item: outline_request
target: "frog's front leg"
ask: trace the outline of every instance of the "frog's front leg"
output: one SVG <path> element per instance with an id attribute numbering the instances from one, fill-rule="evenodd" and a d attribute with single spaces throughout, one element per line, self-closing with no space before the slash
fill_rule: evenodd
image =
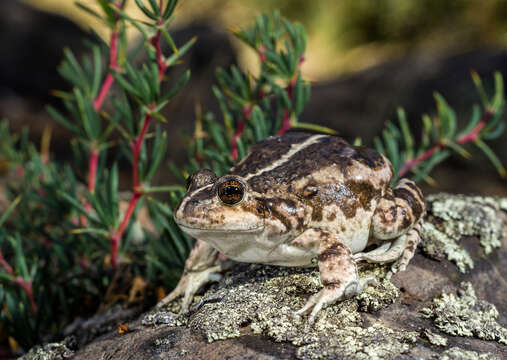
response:
<path id="1" fill-rule="evenodd" d="M 321 309 L 338 301 L 343 299 L 352 297 L 362 292 L 363 287 L 370 283 L 376 281 L 372 278 L 359 279 L 356 264 L 349 247 L 342 241 L 338 235 L 323 230 L 315 229 L 309 229 L 293 241 L 293 244 L 298 245 L 305 244 L 308 246 L 318 246 L 318 257 L 317 257 L 321 281 L 324 286 L 317 294 L 311 296 L 303 308 L 296 312 L 296 315 L 308 314 L 311 310 L 308 323 L 313 324 L 318 313 Z"/>
<path id="2" fill-rule="evenodd" d="M 157 304 L 158 308 L 162 307 L 169 303 L 180 296 L 184 296 L 182 304 L 182 312 L 188 311 L 193 298 L 196 293 L 201 287 L 210 282 L 214 282 L 219 281 L 222 277 L 221 272 L 231 267 L 232 262 L 220 258 L 218 251 L 209 244 L 201 240 L 197 240 L 185 264 L 184 272 L 178 284 L 174 290 Z"/>

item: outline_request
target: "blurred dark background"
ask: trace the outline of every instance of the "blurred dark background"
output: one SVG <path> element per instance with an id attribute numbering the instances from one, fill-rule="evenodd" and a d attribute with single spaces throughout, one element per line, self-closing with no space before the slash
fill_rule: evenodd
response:
<path id="1" fill-rule="evenodd" d="M 301 21 L 308 30 L 308 47 L 303 72 L 314 83 L 310 104 L 303 114 L 302 121 L 318 123 L 334 128 L 349 141 L 360 135 L 367 145 L 381 130 L 386 120 L 394 119 L 396 106 L 403 106 L 417 135 L 422 113 L 434 113 L 433 91 L 439 91 L 456 110 L 462 125 L 469 119 L 472 105 L 479 100 L 470 77 L 472 68 L 482 76 L 487 88 L 491 87 L 492 73 L 497 70 L 507 77 L 507 1 L 445 1 L 349 0 L 345 1 L 215 0 L 205 1 L 187 0 L 180 3 L 173 29 L 175 40 L 179 45 L 196 34 L 199 41 L 185 60 L 192 70 L 192 80 L 166 109 L 170 139 L 169 159 L 181 165 L 185 159 L 183 134 L 192 132 L 196 102 L 219 115 L 216 103 L 210 91 L 216 66 L 226 67 L 235 63 L 254 72 L 256 56 L 238 44 L 227 32 L 229 27 L 245 26 L 253 21 L 255 15 L 278 8 L 284 16 Z M 107 38 L 107 30 L 74 6 L 72 1 L 50 0 L 2 0 L 0 15 L 0 118 L 8 118 L 16 130 L 28 125 L 34 141 L 38 141 L 45 125 L 53 122 L 44 110 L 44 103 L 58 103 L 49 93 L 54 89 L 65 89 L 66 85 L 56 71 L 64 47 L 69 47 L 79 55 L 87 52 L 83 39 L 90 38 L 89 27 L 93 26 L 102 37 Z M 426 193 L 441 191 L 500 195 L 507 196 L 507 182 L 502 180 L 484 156 L 473 151 L 474 159 L 467 160 L 456 157 L 437 168 L 432 175 L 439 184 L 435 187 L 423 186 Z M 69 133 L 54 123 L 52 151 L 57 159 L 69 159 Z M 505 165 L 507 161 L 506 134 L 491 144 Z M 161 183 L 169 183 L 173 180 L 168 171 L 157 180 Z M 184 66 L 168 74 L 171 81 Z M 94 7 L 95 0 L 82 1 Z M 138 42 L 132 30 L 132 43 Z"/>

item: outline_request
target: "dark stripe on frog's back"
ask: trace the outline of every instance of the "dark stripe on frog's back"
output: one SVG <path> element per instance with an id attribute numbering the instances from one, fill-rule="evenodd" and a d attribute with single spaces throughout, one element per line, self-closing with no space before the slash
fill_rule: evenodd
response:
<path id="1" fill-rule="evenodd" d="M 230 170 L 229 174 L 233 174 L 243 177 L 257 172 L 264 168 L 270 166 L 275 161 L 281 158 L 285 154 L 291 150 L 292 145 L 303 143 L 313 134 L 298 132 L 293 133 L 288 133 L 282 136 L 276 136 L 270 137 L 250 147 L 249 151 L 242 161 Z"/>
<path id="2" fill-rule="evenodd" d="M 276 187 L 289 184 L 301 178 L 309 176 L 321 169 L 336 164 L 345 177 L 347 176 L 347 168 L 353 165 L 356 161 L 373 170 L 377 170 L 386 165 L 381 155 L 370 149 L 353 147 L 344 140 L 338 137 L 332 136 L 325 136 L 309 146 L 303 148 L 292 156 L 288 161 L 273 169 L 262 173 L 249 179 L 248 182 L 254 191 L 264 193 Z M 282 153 L 277 159 L 283 155 Z"/>

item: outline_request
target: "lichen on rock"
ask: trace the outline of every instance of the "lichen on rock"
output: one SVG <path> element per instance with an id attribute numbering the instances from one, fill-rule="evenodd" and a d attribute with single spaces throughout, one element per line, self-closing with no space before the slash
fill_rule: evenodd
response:
<path id="1" fill-rule="evenodd" d="M 500 357 L 490 353 L 480 354 L 474 351 L 470 351 L 462 349 L 458 347 L 453 347 L 443 352 L 439 358 L 439 360 L 500 360 Z"/>
<path id="2" fill-rule="evenodd" d="M 17 360 L 57 360 L 70 359 L 74 354 L 74 352 L 68 348 L 65 342 L 59 343 L 49 343 L 42 346 L 37 346 L 33 348 L 27 353 Z"/>
<path id="3" fill-rule="evenodd" d="M 358 300 L 359 310 L 363 312 L 376 312 L 392 304 L 399 297 L 400 293 L 399 289 L 387 278 L 387 276 L 391 267 L 391 264 L 380 264 L 362 263 L 358 265 L 361 278 L 362 277 L 373 277 L 378 280 L 376 286 L 369 286 L 363 290 L 361 294 L 357 295 L 355 299 Z"/>
<path id="4" fill-rule="evenodd" d="M 499 199 L 491 197 L 440 194 L 427 197 L 428 209 L 427 218 L 433 220 L 424 222 L 421 231 L 423 241 L 421 245 L 424 252 L 431 257 L 439 259 L 445 257 L 451 261 L 455 262 L 461 272 L 465 273 L 474 266 L 471 255 L 458 243 L 463 236 L 476 236 L 480 239 L 480 243 L 484 250 L 485 254 L 489 254 L 496 248 L 501 247 L 501 239 L 507 236 L 502 219 L 497 215 L 502 211 L 507 211 L 504 199 Z"/>
<path id="5" fill-rule="evenodd" d="M 395 330 L 377 323 L 367 328 L 359 326 L 355 327 L 346 327 L 329 332 L 319 338 L 319 341 L 313 342 L 298 349 L 297 354 L 300 359 L 317 359 L 342 358 L 346 359 L 350 358 L 357 359 L 394 359 L 409 351 L 411 345 L 417 341 L 417 333 L 408 331 Z"/>
<path id="6" fill-rule="evenodd" d="M 448 342 L 448 339 L 427 329 L 426 329 L 422 332 L 422 336 L 428 340 L 432 345 L 439 346 L 447 346 Z"/>
<path id="7" fill-rule="evenodd" d="M 421 310 L 424 317 L 433 319 L 434 325 L 442 331 L 450 335 L 476 337 L 485 340 L 493 340 L 503 344 L 507 345 L 507 329 L 501 326 L 496 320 L 499 315 L 498 311 L 494 305 L 485 301 L 477 299 L 476 295 L 471 283 L 467 282 L 462 282 L 457 295 L 453 294 L 442 294 L 441 297 L 433 299 L 432 304 L 428 307 Z"/>
<path id="8" fill-rule="evenodd" d="M 187 324 L 187 318 L 181 315 L 168 311 L 159 311 L 146 314 L 141 321 L 142 325 L 147 326 L 165 325 L 172 326 L 181 326 Z"/>
<path id="9" fill-rule="evenodd" d="M 270 266 L 240 264 L 217 286 L 212 287 L 201 299 L 199 309 L 189 317 L 188 325 L 193 331 L 203 334 L 209 342 L 241 336 L 246 333 L 263 334 L 278 342 L 289 342 L 298 347 L 297 356 L 303 359 L 313 359 L 325 357 L 348 357 L 369 359 L 373 358 L 392 359 L 408 351 L 417 338 L 417 333 L 400 329 L 393 329 L 377 323 L 364 328 L 359 310 L 368 311 L 376 311 L 392 304 L 399 295 L 399 291 L 385 276 L 388 270 L 388 266 L 373 264 L 362 264 L 359 269 L 360 276 L 369 276 L 374 275 L 380 279 L 378 286 L 369 286 L 360 296 L 340 302 L 321 311 L 313 327 L 308 324 L 307 318 L 294 315 L 294 311 L 302 307 L 310 295 L 319 291 L 322 287 L 318 270 L 314 268 L 289 268 Z M 146 324 L 156 322 L 156 318 L 146 319 Z"/>
<path id="10" fill-rule="evenodd" d="M 466 273 L 468 269 L 474 269 L 474 263 L 469 253 L 462 247 L 456 241 L 437 229 L 431 222 L 424 222 L 421 229 L 421 233 L 424 240 L 422 246 L 424 252 L 431 257 L 436 258 L 440 258 L 443 254 L 449 260 L 455 263 L 458 268 L 462 273 Z"/>

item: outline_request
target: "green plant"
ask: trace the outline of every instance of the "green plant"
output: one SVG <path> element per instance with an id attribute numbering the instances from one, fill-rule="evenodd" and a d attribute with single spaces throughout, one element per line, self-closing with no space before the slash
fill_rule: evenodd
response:
<path id="1" fill-rule="evenodd" d="M 468 143 L 473 143 L 486 155 L 496 168 L 501 176 L 507 178 L 507 173 L 501 162 L 485 141 L 495 139 L 502 135 L 506 125 L 502 118 L 505 101 L 503 79 L 500 73 L 494 73 L 495 90 L 492 96 L 488 96 L 477 73 L 472 72 L 472 78 L 479 94 L 482 107 L 474 104 L 470 120 L 462 130 L 458 132 L 458 124 L 455 111 L 451 108 L 442 95 L 438 93 L 434 95 L 437 106 L 437 114 L 432 118 L 426 114 L 422 116 L 423 128 L 420 143 L 416 144 L 403 108 L 398 108 L 397 112 L 399 127 L 389 121 L 380 138 L 375 138 L 375 145 L 378 151 L 386 154 L 393 164 L 395 175 L 394 182 L 411 172 L 413 180 L 417 182 L 424 179 L 430 181 L 429 174 L 434 167 L 445 160 L 454 152 L 466 158 L 471 158 L 470 154 L 463 146 Z"/>
<path id="2" fill-rule="evenodd" d="M 198 112 L 194 134 L 188 138 L 188 164 L 183 170 L 170 165 L 180 182 L 171 186 L 153 186 L 150 182 L 164 158 L 167 139 L 156 120 L 166 121 L 160 111 L 190 78 L 188 70 L 167 92 L 162 90 L 166 69 L 177 64 L 193 43 L 193 39 L 178 49 L 168 31 L 177 1 L 135 0 L 135 5 L 147 16 L 148 21 L 133 19 L 123 11 L 128 1 L 97 0 L 102 12 L 98 13 L 82 4 L 77 5 L 107 23 L 111 32 L 109 45 L 93 45 L 90 56 L 79 61 L 68 49 L 59 72 L 74 86 L 70 92 L 54 92 L 62 99 L 63 111 L 48 106 L 49 113 L 73 133 L 74 166 L 53 162 L 48 151 L 49 131 L 44 134 L 43 149 L 39 152 L 27 139 L 26 131 L 19 136 L 10 132 L 6 120 L 0 124 L 0 163 L 8 163 L 10 180 L 3 191 L 12 202 L 0 217 L 0 302 L 5 305 L 0 314 L 3 327 L 25 350 L 50 334 L 57 337 L 61 329 L 77 315 L 84 316 L 115 302 L 110 292 L 128 292 L 131 285 L 118 289 L 120 278 L 144 277 L 152 287 L 176 285 L 193 240 L 178 230 L 171 213 L 185 193 L 184 179 L 197 169 L 206 167 L 221 175 L 244 156 L 250 145 L 271 135 L 280 134 L 292 129 L 334 133 L 334 131 L 314 124 L 299 123 L 298 118 L 310 98 L 310 83 L 302 76 L 300 68 L 305 56 L 306 36 L 303 26 L 286 20 L 277 13 L 258 17 L 253 26 L 233 33 L 254 50 L 261 61 L 258 75 L 246 74 L 235 66 L 217 71 L 217 84 L 212 90 L 220 106 L 222 121 L 216 120 L 215 114 Z M 463 153 L 462 144 L 473 140 L 483 149 L 488 149 L 483 141 L 501 134 L 503 130 L 500 114 L 504 104 L 501 77 L 496 75 L 497 88 L 493 100 L 486 100 L 483 119 L 476 111 L 463 133 L 455 134 L 456 121 L 451 108 L 437 95 L 438 115 L 426 128 L 420 146 L 416 149 L 406 120 L 400 110 L 400 128 L 390 123 L 377 145 L 382 152 L 384 148 L 401 176 L 413 169 L 420 178 L 425 178 L 432 164 L 443 159 L 443 152 L 453 148 Z M 127 53 L 126 26 L 134 26 L 144 38 L 143 48 L 148 60 L 144 65 L 134 66 L 131 58 L 138 53 Z M 132 168 L 130 196 L 123 213 L 118 189 L 119 171 L 116 162 L 122 158 L 129 159 Z M 139 215 L 145 207 L 148 211 L 156 233 L 144 230 L 139 237 Z M 173 53 L 166 58 L 162 52 L 161 41 L 167 41 Z M 169 200 L 164 202 L 153 197 L 157 192 L 168 192 Z M 112 142 L 112 133 L 118 133 L 121 140 Z M 102 105 L 107 101 L 113 111 L 107 112 Z M 491 151 L 485 150 L 493 162 L 498 162 Z M 109 59 L 104 73 L 102 58 Z"/>
<path id="3" fill-rule="evenodd" d="M 99 43 L 91 47 L 91 55 L 79 61 L 70 50 L 65 50 L 60 73 L 73 87 L 69 92 L 55 91 L 55 95 L 62 99 L 63 111 L 48 106 L 48 112 L 75 135 L 73 142 L 75 168 L 60 165 L 50 160 L 48 152 L 40 153 L 28 142 L 26 136 L 19 138 L 9 132 L 7 122 L 2 123 L 2 157 L 17 178 L 6 190 L 9 197 L 18 197 L 1 219 L 10 216 L 0 232 L 0 259 L 1 273 L 0 298 L 7 307 L 1 314 L 2 323 L 9 333 L 25 349 L 40 341 L 47 333 L 56 333 L 80 311 L 93 313 L 101 302 L 108 303 L 100 296 L 115 286 L 112 274 L 123 271 L 134 276 L 138 274 L 150 275 L 144 260 L 147 244 L 132 245 L 135 219 L 149 193 L 173 188 L 154 188 L 149 184 L 166 153 L 166 137 L 156 120 L 166 121 L 160 112 L 188 81 L 190 74 L 189 70 L 168 90 L 161 86 L 167 68 L 177 65 L 194 43 L 195 38 L 180 47 L 176 46 L 167 29 L 172 20 L 177 0 L 144 2 L 136 0 L 135 5 L 148 16 L 149 21 L 134 20 L 122 11 L 128 1 L 97 0 L 102 12 L 98 13 L 79 2 L 80 7 L 98 18 L 110 27 L 111 35 L 109 45 Z M 132 167 L 132 181 L 131 196 L 124 212 L 119 209 L 118 168 L 112 161 L 123 156 L 130 160 Z M 143 65 L 133 66 L 131 59 L 140 52 L 127 53 L 127 25 L 134 25 L 144 37 L 143 48 L 147 61 Z M 166 58 L 161 50 L 161 41 L 169 42 L 173 53 Z M 116 131 L 121 135 L 121 141 L 112 141 L 111 134 Z M 107 99 L 113 110 L 109 114 L 103 107 Z M 90 306 L 83 310 L 83 299 L 90 299 Z M 102 57 L 109 59 L 104 71 Z M 88 169 L 84 175 L 79 169 Z"/>

